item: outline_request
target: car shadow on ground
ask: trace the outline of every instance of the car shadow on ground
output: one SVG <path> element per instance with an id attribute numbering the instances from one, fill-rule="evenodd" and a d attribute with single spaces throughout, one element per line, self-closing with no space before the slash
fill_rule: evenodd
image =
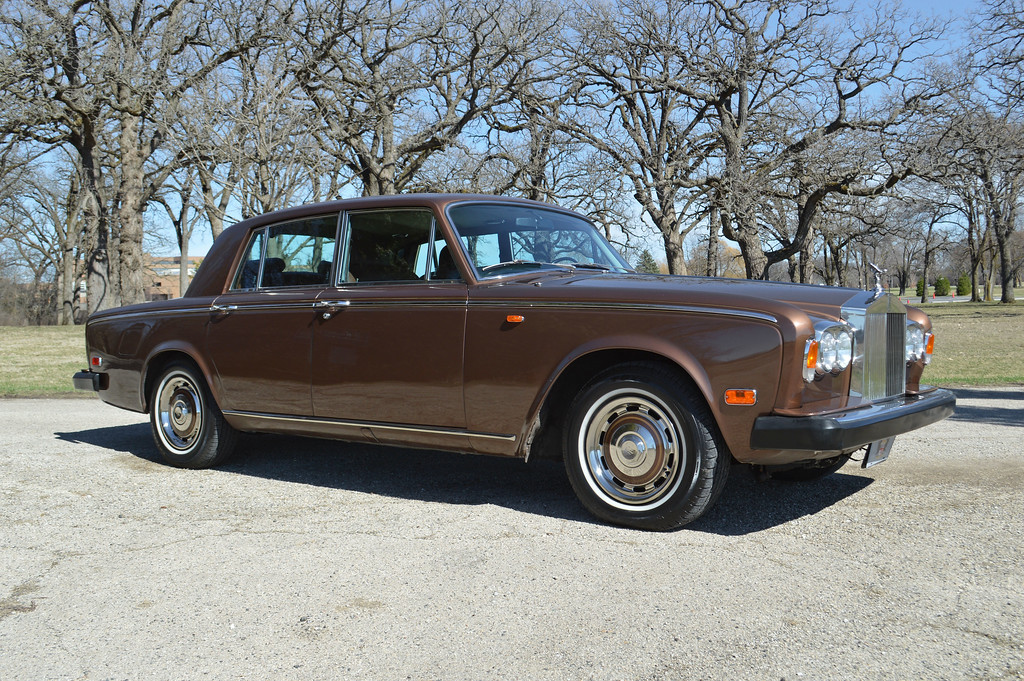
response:
<path id="1" fill-rule="evenodd" d="M 560 460 L 537 460 L 524 464 L 521 460 L 328 441 L 298 437 L 267 435 L 242 435 L 234 457 L 218 470 L 241 475 L 437 503 L 472 505 L 491 504 L 526 513 L 580 522 L 599 523 L 577 502 Z M 870 478 L 839 473 L 819 481 L 803 483 L 757 480 L 748 466 L 733 466 L 725 489 L 717 504 L 703 517 L 682 530 L 732 536 L 754 533 L 821 511 L 862 490 L 873 482 Z M 162 466 L 147 423 L 55 433 L 58 440 L 75 444 L 82 443 L 124 453 Z"/>
<path id="2" fill-rule="evenodd" d="M 952 390 L 958 399 L 983 400 L 992 400 L 995 404 L 973 404 L 969 406 L 958 404 L 951 419 L 955 421 L 964 421 L 996 425 L 1024 427 L 1024 386 L 1016 390 L 994 390 L 982 388 L 957 388 Z"/>

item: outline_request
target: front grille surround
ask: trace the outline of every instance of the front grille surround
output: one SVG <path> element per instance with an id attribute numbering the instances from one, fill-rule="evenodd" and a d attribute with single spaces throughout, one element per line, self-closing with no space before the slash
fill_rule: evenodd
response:
<path id="1" fill-rule="evenodd" d="M 851 369 L 850 396 L 872 401 L 903 395 L 906 390 L 906 308 L 897 297 L 885 293 L 876 299 L 871 292 L 864 292 L 853 297 L 842 306 L 842 318 L 854 328 L 854 358 Z"/>

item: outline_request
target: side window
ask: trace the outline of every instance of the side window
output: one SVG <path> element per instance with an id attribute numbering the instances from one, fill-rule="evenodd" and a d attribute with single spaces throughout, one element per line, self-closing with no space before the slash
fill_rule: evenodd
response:
<path id="1" fill-rule="evenodd" d="M 344 281 L 351 283 L 376 282 L 396 282 L 459 278 L 454 262 L 442 273 L 439 258 L 444 257 L 443 240 L 433 241 L 434 222 L 432 212 L 422 209 L 398 209 L 350 213 L 348 221 Z"/>
<path id="2" fill-rule="evenodd" d="M 231 287 L 231 290 L 254 289 L 258 280 L 263 240 L 263 229 L 252 235 L 250 242 Z"/>
<path id="3" fill-rule="evenodd" d="M 269 226 L 253 234 L 231 288 L 236 290 L 298 286 L 316 286 L 329 284 L 335 249 L 337 226 L 337 215 L 303 219 Z"/>
<path id="4" fill-rule="evenodd" d="M 328 285 L 334 255 L 337 223 L 337 216 L 325 216 L 300 220 L 272 226 L 268 228 L 267 242 L 260 283 L 261 288 L 299 286 Z"/>

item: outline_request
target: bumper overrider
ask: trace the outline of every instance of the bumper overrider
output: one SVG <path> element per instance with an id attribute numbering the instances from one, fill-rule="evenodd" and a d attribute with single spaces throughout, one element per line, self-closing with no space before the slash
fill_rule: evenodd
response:
<path id="1" fill-rule="evenodd" d="M 955 395 L 947 390 L 937 389 L 924 394 L 899 397 L 843 412 L 801 417 L 777 416 L 764 416 L 756 418 L 751 438 L 751 446 L 755 449 L 826 451 L 850 451 L 877 441 L 898 435 L 935 423 L 952 415 L 956 402 Z"/>
<path id="2" fill-rule="evenodd" d="M 84 370 L 75 373 L 73 377 L 73 382 L 75 389 L 92 391 L 96 392 L 108 389 L 108 378 L 107 374 Z"/>

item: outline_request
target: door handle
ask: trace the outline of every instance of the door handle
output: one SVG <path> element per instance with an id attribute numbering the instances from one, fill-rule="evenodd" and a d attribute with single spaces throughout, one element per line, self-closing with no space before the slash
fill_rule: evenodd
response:
<path id="1" fill-rule="evenodd" d="M 211 306 L 211 311 L 218 314 L 228 314 L 238 309 L 238 305 L 217 305 L 215 304 Z"/>
<path id="2" fill-rule="evenodd" d="M 331 301 L 319 301 L 316 303 L 316 307 L 324 310 L 321 317 L 325 320 L 329 320 L 340 309 L 350 305 L 350 301 L 346 300 L 335 300 Z"/>

